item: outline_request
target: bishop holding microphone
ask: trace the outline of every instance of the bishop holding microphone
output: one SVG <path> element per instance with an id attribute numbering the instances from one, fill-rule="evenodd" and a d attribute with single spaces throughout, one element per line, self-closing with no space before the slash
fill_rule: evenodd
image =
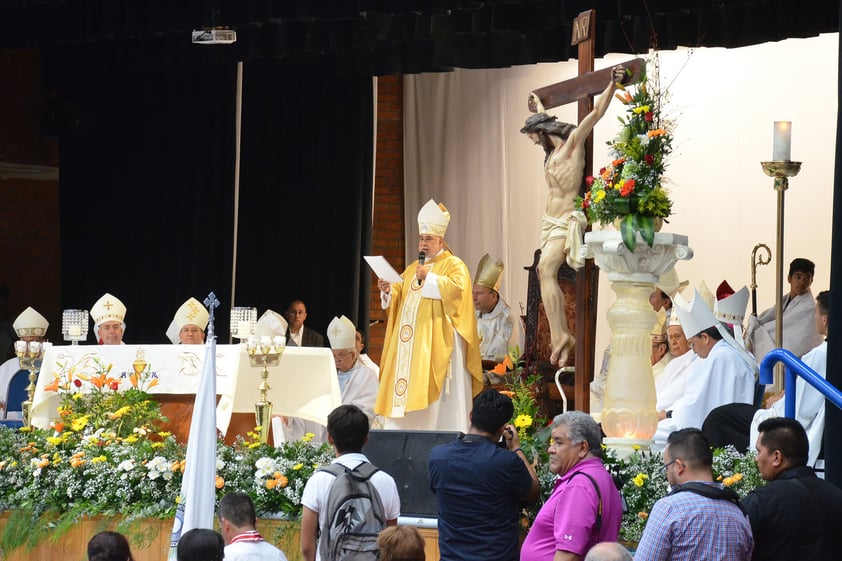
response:
<path id="1" fill-rule="evenodd" d="M 451 216 L 446 208 L 430 199 L 418 213 L 419 237 L 419 259 L 403 270 L 401 283 L 392 283 L 378 278 L 382 307 L 389 312 L 381 361 L 381 374 L 375 412 L 386 418 L 385 428 L 405 430 L 438 430 L 467 431 L 472 398 L 483 389 L 483 381 L 478 338 L 472 298 L 472 283 L 468 269 L 461 259 L 453 255 L 443 239 Z"/>

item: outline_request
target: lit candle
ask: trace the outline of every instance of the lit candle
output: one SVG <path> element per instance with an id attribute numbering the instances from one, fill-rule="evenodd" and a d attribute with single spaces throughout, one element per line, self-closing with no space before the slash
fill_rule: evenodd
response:
<path id="1" fill-rule="evenodd" d="M 246 321 L 239 321 L 238 324 L 237 337 L 241 339 L 248 338 L 251 332 L 250 322 Z"/>
<path id="2" fill-rule="evenodd" d="M 81 336 L 81 326 L 77 324 L 73 324 L 69 326 L 68 331 L 68 335 L 72 337 L 77 337 Z"/>
<path id="3" fill-rule="evenodd" d="M 773 149 L 773 161 L 790 161 L 791 155 L 791 121 L 776 121 L 774 124 Z"/>

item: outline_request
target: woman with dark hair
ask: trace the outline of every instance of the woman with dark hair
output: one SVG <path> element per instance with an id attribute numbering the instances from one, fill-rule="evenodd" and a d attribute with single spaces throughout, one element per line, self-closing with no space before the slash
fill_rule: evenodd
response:
<path id="1" fill-rule="evenodd" d="M 224 557 L 224 539 L 218 532 L 208 529 L 192 529 L 180 537 L 177 547 L 177 561 L 221 561 Z"/>
<path id="2" fill-rule="evenodd" d="M 93 536 L 88 543 L 87 548 L 88 561 L 134 561 L 128 542 L 125 536 L 119 533 L 111 531 L 103 531 Z"/>

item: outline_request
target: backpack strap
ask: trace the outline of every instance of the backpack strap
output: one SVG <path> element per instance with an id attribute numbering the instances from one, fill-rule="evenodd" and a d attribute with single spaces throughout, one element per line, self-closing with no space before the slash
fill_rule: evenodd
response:
<path id="1" fill-rule="evenodd" d="M 732 489 L 727 487 L 721 488 L 714 485 L 709 485 L 699 482 L 686 482 L 676 487 L 670 492 L 668 496 L 681 492 L 691 492 L 715 500 L 724 500 L 735 504 L 745 516 L 747 513 L 741 502 L 738 494 Z"/>
<path id="2" fill-rule="evenodd" d="M 576 471 L 569 476 L 568 483 L 575 476 L 580 474 L 586 476 L 591 482 L 594 488 L 598 498 L 597 515 L 595 527 L 596 531 L 599 532 L 601 528 L 603 511 L 603 503 L 599 487 L 594 478 L 589 474 L 583 471 Z"/>
<path id="3" fill-rule="evenodd" d="M 372 477 L 377 472 L 381 470 L 369 462 L 363 461 L 353 469 L 349 468 L 343 464 L 335 462 L 320 468 L 317 471 L 325 472 L 337 477 L 346 473 L 358 481 L 366 481 Z"/>

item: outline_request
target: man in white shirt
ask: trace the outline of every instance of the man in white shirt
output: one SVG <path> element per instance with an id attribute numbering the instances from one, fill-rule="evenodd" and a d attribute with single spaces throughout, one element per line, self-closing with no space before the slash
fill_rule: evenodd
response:
<path id="1" fill-rule="evenodd" d="M 816 331 L 814 321 L 815 303 L 810 289 L 814 276 L 815 266 L 812 261 L 802 258 L 796 258 L 791 262 L 787 278 L 791 291 L 782 297 L 783 301 L 783 337 L 782 346 L 800 358 L 806 353 L 817 346 L 822 342 L 822 336 Z M 776 307 L 772 306 L 756 317 L 750 315 L 746 335 L 747 350 L 752 351 L 759 365 L 768 351 L 778 347 L 775 343 L 776 323 Z"/>
<path id="2" fill-rule="evenodd" d="M 223 497 L 220 501 L 217 511 L 220 530 L 226 545 L 224 559 L 228 561 L 288 561 L 283 552 L 265 540 L 256 530 L 256 515 L 254 506 L 250 497 L 246 493 L 233 492 Z"/>
<path id="3" fill-rule="evenodd" d="M 291 302 L 286 314 L 286 318 L 288 323 L 287 340 L 286 344 L 289 346 L 308 347 L 324 347 L 324 340 L 323 335 L 303 325 L 307 315 L 307 311 L 304 302 L 300 300 L 295 300 Z"/>
<path id="4" fill-rule="evenodd" d="M 360 452 L 368 439 L 369 423 L 367 416 L 355 405 L 342 405 L 334 410 L 328 417 L 327 429 L 329 442 L 335 447 L 337 457 L 333 463 L 343 465 L 350 470 L 369 460 Z M 302 497 L 303 512 L 301 526 L 301 542 L 302 554 L 305 561 L 319 561 L 317 532 L 324 524 L 327 514 L 325 510 L 330 490 L 335 478 L 332 474 L 319 470 L 314 473 L 305 486 Z M 371 476 L 371 482 L 379 495 L 386 517 L 386 526 L 395 526 L 400 512 L 400 501 L 396 483 L 391 476 L 382 471 L 378 471 Z"/>

